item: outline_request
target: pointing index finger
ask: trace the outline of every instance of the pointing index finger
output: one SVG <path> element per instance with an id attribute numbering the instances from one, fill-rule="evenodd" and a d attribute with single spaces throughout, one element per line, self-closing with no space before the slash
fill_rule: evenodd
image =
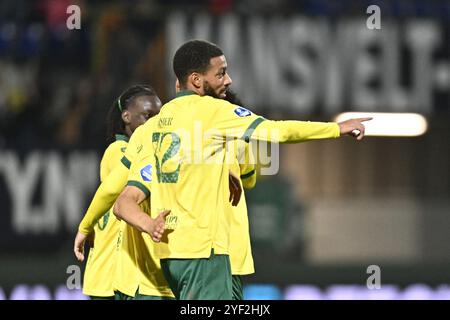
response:
<path id="1" fill-rule="evenodd" d="M 359 121 L 362 122 L 369 121 L 373 119 L 373 117 L 367 117 L 363 118 L 360 118 L 354 119 Z"/>

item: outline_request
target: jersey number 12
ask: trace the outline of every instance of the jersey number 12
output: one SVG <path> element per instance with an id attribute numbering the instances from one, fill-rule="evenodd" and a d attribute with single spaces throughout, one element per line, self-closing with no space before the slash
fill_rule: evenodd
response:
<path id="1" fill-rule="evenodd" d="M 158 132 L 154 132 L 152 136 L 152 140 L 154 147 L 155 152 L 156 168 L 157 177 L 159 183 L 177 183 L 179 175 L 180 167 L 180 163 L 174 171 L 166 172 L 162 170 L 165 163 L 175 156 L 179 152 L 181 142 L 180 138 L 176 133 L 172 132 L 168 132 L 162 133 Z M 163 152 L 163 146 L 168 144 L 169 141 L 170 144 L 165 152 Z"/>

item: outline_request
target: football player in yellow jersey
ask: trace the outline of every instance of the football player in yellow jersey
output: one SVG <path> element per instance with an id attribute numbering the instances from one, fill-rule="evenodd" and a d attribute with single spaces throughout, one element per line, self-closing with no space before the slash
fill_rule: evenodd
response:
<path id="1" fill-rule="evenodd" d="M 227 137 L 240 138 L 246 141 L 252 139 L 286 143 L 338 137 L 348 133 L 360 140 L 364 137 L 364 122 L 371 118 L 352 119 L 339 123 L 327 123 L 292 121 L 270 121 L 256 115 L 243 107 L 231 104 L 223 100 L 231 80 L 227 72 L 227 63 L 222 51 L 215 45 L 205 41 L 193 40 L 181 46 L 174 55 L 173 66 L 181 89 L 176 98 L 164 105 L 159 115 L 144 125 L 141 133 L 152 143 L 147 142 L 137 161 L 132 163 L 136 170 L 151 166 L 153 173 L 151 208 L 153 217 L 163 210 L 171 210 L 164 227 L 165 233 L 154 229 L 155 221 L 142 212 L 137 204 L 145 199 L 145 192 L 133 185 L 127 186 L 118 199 L 114 212 L 141 230 L 147 230 L 155 242 L 155 255 L 161 259 L 161 266 L 175 296 L 180 299 L 232 299 L 232 283 L 229 257 L 230 223 L 231 216 L 224 206 L 227 200 L 228 167 L 225 163 Z"/>
<path id="2" fill-rule="evenodd" d="M 243 298 L 241 275 L 246 275 L 254 273 L 253 256 L 252 258 L 249 230 L 247 209 L 244 195 L 238 205 L 234 207 L 228 202 L 225 207 L 232 218 L 231 229 L 230 257 L 231 261 L 231 271 L 233 275 L 233 299 L 240 300 Z M 137 192 L 138 195 L 143 195 L 144 197 L 130 199 L 131 203 L 125 203 L 125 207 L 120 207 L 120 204 L 124 205 L 124 201 L 118 201 L 118 205 L 115 210 L 121 219 L 128 221 L 139 229 L 139 223 L 133 221 L 133 206 L 141 205 L 147 201 L 150 194 L 150 185 L 153 175 L 152 166 L 145 162 L 147 157 L 152 152 L 144 149 L 139 153 L 144 157 L 144 161 L 137 157 L 131 166 L 128 181 L 129 188 L 138 188 L 141 192 Z M 249 144 L 241 140 L 238 140 L 237 148 L 230 147 L 232 160 L 230 163 L 230 169 L 235 176 L 240 176 L 239 183 L 242 183 L 245 188 L 249 188 L 253 187 L 256 181 L 255 168 L 255 162 L 247 160 L 252 156 L 249 150 Z M 233 94 L 230 91 L 225 100 L 236 102 Z M 129 195 L 126 190 L 123 195 Z M 131 197 L 137 193 L 130 193 Z"/>
<path id="3" fill-rule="evenodd" d="M 118 254 L 116 273 L 114 284 L 116 289 L 116 298 L 128 299 L 135 294 L 137 285 L 135 279 L 129 268 L 126 273 L 121 271 L 129 266 L 134 256 L 141 252 L 141 256 L 148 253 L 150 246 L 143 245 L 143 239 L 137 239 L 140 232 L 121 221 L 120 230 L 120 242 L 117 247 L 119 251 Z M 232 262 L 232 271 L 238 275 L 243 274 L 249 274 L 254 272 L 253 262 L 251 251 L 245 200 L 244 198 L 236 208 L 236 228 L 232 231 L 236 235 L 235 248 L 236 255 Z M 255 178 L 254 171 L 252 166 L 247 165 L 241 170 L 236 158 L 234 166 L 231 170 L 238 178 L 240 174 L 244 187 L 253 186 Z M 139 140 L 139 128 L 133 136 L 127 149 L 127 156 L 122 159 L 133 158 L 134 154 L 141 150 L 142 144 Z M 84 239 L 89 232 L 84 226 L 91 224 L 93 220 L 89 219 L 90 214 L 86 214 L 80 226 L 80 231 L 77 236 L 77 240 L 81 237 Z M 233 288 L 238 288 L 237 295 L 233 290 L 233 297 L 238 297 L 242 298 L 242 285 L 239 276 L 233 277 Z M 83 245 L 83 240 L 80 240 L 78 246 L 76 239 L 74 250 L 77 256 L 82 255 Z M 235 201 L 238 198 L 239 186 L 231 187 L 233 195 L 231 200 Z M 242 181 L 231 176 L 230 181 L 230 185 L 235 183 L 239 185 Z M 112 174 L 108 179 L 111 181 L 118 182 L 117 175 Z M 146 289 L 139 288 L 144 294 L 137 293 L 136 296 L 145 298 Z M 116 188 L 118 193 L 122 190 L 119 183 Z M 125 167 L 120 167 L 114 170 L 122 172 Z M 232 99 L 231 93 L 227 96 L 227 100 Z M 233 207 L 228 203 L 229 211 Z M 128 247 L 128 250 L 124 250 L 123 247 Z M 150 278 L 147 276 L 144 275 L 144 279 Z M 128 161 L 123 161 L 126 166 Z M 245 213 L 240 217 L 241 212 Z M 146 205 L 145 201 L 141 205 Z M 126 179 L 122 184 L 125 185 Z M 146 268 L 140 268 L 141 271 Z M 159 281 L 153 281 L 155 284 Z M 165 294 L 167 297 L 171 294 Z M 140 259 L 141 263 L 144 259 Z"/>
<path id="4" fill-rule="evenodd" d="M 103 181 L 109 174 L 115 166 L 120 165 L 120 161 L 126 148 L 129 138 L 134 130 L 148 119 L 158 113 L 161 107 L 161 102 L 152 87 L 141 85 L 136 85 L 130 87 L 121 94 L 119 98 L 115 100 L 108 113 L 107 119 L 108 125 L 108 141 L 111 143 L 106 150 L 102 158 L 100 165 L 100 180 Z M 103 215 L 94 228 L 95 239 L 93 247 L 90 249 L 85 271 L 84 278 L 83 293 L 95 299 L 114 299 L 114 289 L 113 284 L 116 261 L 116 246 L 119 229 L 119 222 L 113 214 L 109 211 Z"/>

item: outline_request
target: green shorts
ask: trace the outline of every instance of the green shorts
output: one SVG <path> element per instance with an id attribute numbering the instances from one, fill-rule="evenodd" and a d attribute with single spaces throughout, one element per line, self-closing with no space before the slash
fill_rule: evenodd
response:
<path id="1" fill-rule="evenodd" d="M 115 300 L 134 300 L 134 297 L 127 295 L 119 291 L 115 291 Z"/>
<path id="2" fill-rule="evenodd" d="M 143 295 L 137 292 L 136 293 L 134 297 L 130 296 L 127 295 L 119 291 L 116 291 L 115 294 L 115 300 L 174 300 L 174 298 L 173 297 L 157 296 L 147 295 Z"/>
<path id="3" fill-rule="evenodd" d="M 165 277 L 176 298 L 180 300 L 232 300 L 232 280 L 230 262 L 228 255 L 215 255 L 213 250 L 209 258 L 191 259 L 161 259 L 161 267 Z"/>
<path id="4" fill-rule="evenodd" d="M 243 300 L 243 285 L 242 276 L 240 275 L 232 275 L 232 299 L 235 300 Z"/>

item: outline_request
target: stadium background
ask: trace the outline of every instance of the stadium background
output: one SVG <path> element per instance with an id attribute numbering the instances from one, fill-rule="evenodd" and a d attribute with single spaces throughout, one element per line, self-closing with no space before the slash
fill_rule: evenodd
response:
<path id="1" fill-rule="evenodd" d="M 191 38 L 204 38 L 220 44 L 227 57 L 234 89 L 248 107 L 257 113 L 275 119 L 287 118 L 328 121 L 342 111 L 417 112 L 428 119 L 428 131 L 420 137 L 368 137 L 361 143 L 346 139 L 280 146 L 279 175 L 260 177 L 255 190 L 247 192 L 256 274 L 246 279 L 245 298 L 286 299 L 450 299 L 450 128 L 450 1 L 248 0 L 202 0 L 192 1 L 172 0 L 134 1 L 0 0 L 0 299 L 81 299 L 80 290 L 67 290 L 68 268 L 77 264 L 72 252 L 72 243 L 77 226 L 98 183 L 98 163 L 105 146 L 105 114 L 115 97 L 130 83 L 148 83 L 154 86 L 164 102 L 173 97 L 173 79 L 170 63 L 174 51 L 182 42 Z M 65 24 L 69 16 L 65 9 L 73 3 L 81 8 L 81 30 L 69 30 Z M 372 265 L 380 266 L 382 290 L 366 289 L 367 268 Z M 381 10 L 381 30 L 369 30 L 366 25 L 368 5 L 378 5 Z"/>

